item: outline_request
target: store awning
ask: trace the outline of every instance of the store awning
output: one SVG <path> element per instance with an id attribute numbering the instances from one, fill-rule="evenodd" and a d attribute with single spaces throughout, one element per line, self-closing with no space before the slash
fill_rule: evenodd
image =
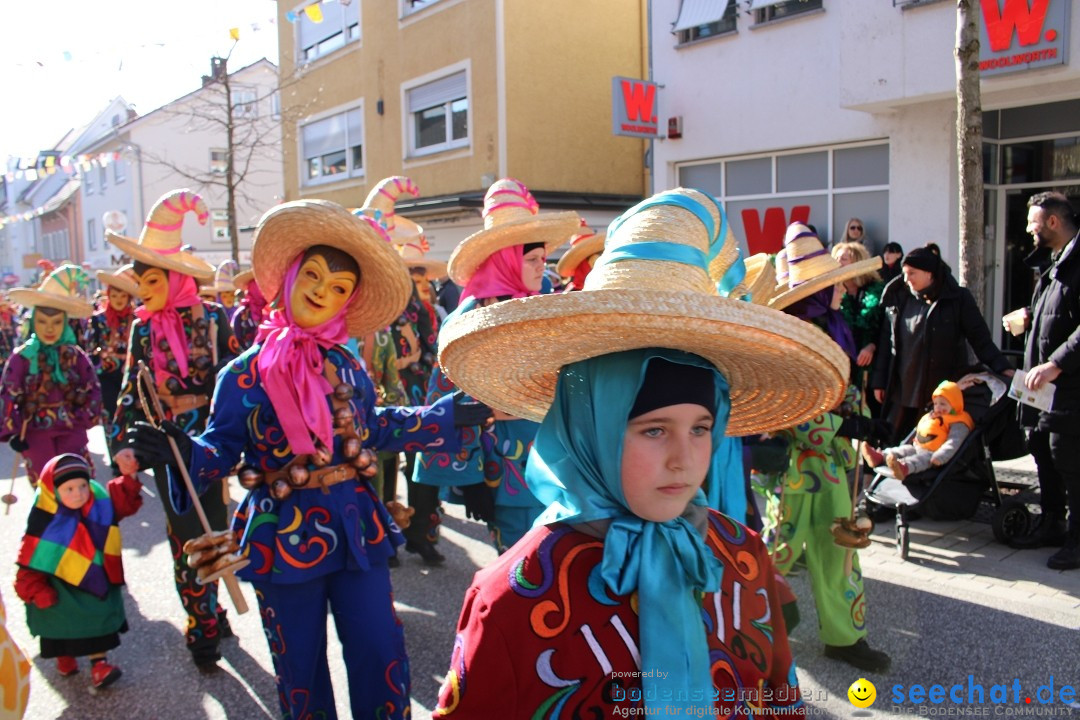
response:
<path id="1" fill-rule="evenodd" d="M 753 10 L 775 5 L 785 2 L 787 0 L 750 0 L 749 10 Z"/>
<path id="2" fill-rule="evenodd" d="M 672 32 L 676 32 L 689 29 L 721 20 L 726 12 L 731 0 L 682 0 L 678 17 L 673 26 Z"/>

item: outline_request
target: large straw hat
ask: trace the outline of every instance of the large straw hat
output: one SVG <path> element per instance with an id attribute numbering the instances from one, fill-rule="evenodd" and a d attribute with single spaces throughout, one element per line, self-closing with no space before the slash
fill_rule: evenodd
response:
<path id="1" fill-rule="evenodd" d="M 557 273 L 562 277 L 570 277 L 581 263 L 593 255 L 600 254 L 603 250 L 606 233 L 595 234 L 582 219 L 582 232 L 570 237 L 570 247 L 559 260 L 556 266 Z"/>
<path id="2" fill-rule="evenodd" d="M 84 269 L 76 265 L 66 264 L 55 269 L 47 275 L 37 288 L 16 288 L 8 291 L 8 296 L 13 303 L 26 307 L 46 307 L 61 310 L 72 318 L 86 318 L 93 314 L 93 305 L 79 295 L 80 289 L 88 284 L 89 277 Z"/>
<path id="3" fill-rule="evenodd" d="M 214 266 L 182 249 L 181 232 L 185 213 L 194 212 L 200 225 L 205 225 L 210 215 L 202 198 L 187 189 L 171 191 L 158 200 L 150 212 L 138 240 L 107 231 L 106 236 L 107 240 L 134 260 L 159 268 L 176 271 L 203 281 L 212 280 L 215 270 Z"/>
<path id="4" fill-rule="evenodd" d="M 418 243 L 397 244 L 397 249 L 408 268 L 421 267 L 425 269 L 429 275 L 435 278 L 445 277 L 447 273 L 447 262 L 427 258 L 426 254 L 429 248 L 427 243 L 421 236 Z"/>
<path id="5" fill-rule="evenodd" d="M 539 205 L 523 183 L 505 177 L 492 184 L 485 195 L 483 212 L 484 229 L 465 238 L 452 252 L 448 266 L 449 278 L 459 286 L 465 286 L 480 265 L 492 254 L 503 248 L 532 243 L 545 243 L 549 254 L 566 242 L 580 227 L 580 217 L 573 211 L 539 214 Z"/>
<path id="6" fill-rule="evenodd" d="M 777 274 L 778 285 L 777 293 L 769 302 L 769 308 L 782 309 L 821 290 L 843 281 L 879 269 L 883 259 L 876 257 L 844 266 L 834 259 L 813 231 L 803 223 L 792 223 L 787 230 L 784 241 L 784 247 L 780 254 L 784 259 L 783 266 L 787 273 L 782 273 L 778 255 Z"/>
<path id="7" fill-rule="evenodd" d="M 234 281 L 234 274 L 237 268 L 237 265 L 234 260 L 228 259 L 219 264 L 215 272 L 213 283 L 205 286 L 203 289 L 211 291 L 217 295 L 234 292 L 235 288 Z"/>
<path id="8" fill-rule="evenodd" d="M 267 212 L 260 220 L 254 232 L 252 251 L 252 262 L 255 280 L 268 301 L 275 299 L 282 287 L 286 271 L 302 252 L 315 245 L 324 245 L 340 249 L 353 257 L 360 267 L 361 277 L 358 290 L 347 310 L 347 327 L 350 337 L 360 337 L 391 324 L 403 311 L 411 296 L 413 285 L 404 262 L 391 243 L 384 229 L 373 219 L 364 215 L 357 215 L 332 202 L 321 200 L 299 200 L 278 205 Z"/>
<path id="9" fill-rule="evenodd" d="M 734 295 L 738 297 L 747 296 L 750 302 L 760 305 L 767 305 L 775 290 L 776 280 L 776 273 L 771 255 L 764 253 L 758 253 L 745 259 L 746 275 L 741 285 L 742 294 Z"/>
<path id="10" fill-rule="evenodd" d="M 96 274 L 98 281 L 101 285 L 114 287 L 134 297 L 138 294 L 138 280 L 131 263 L 122 266 L 112 273 L 104 270 L 99 270 Z"/>
<path id="11" fill-rule="evenodd" d="M 605 354 L 646 347 L 665 347 L 696 353 L 714 364 L 730 383 L 732 408 L 727 433 L 732 436 L 759 433 L 793 426 L 837 405 L 844 391 L 850 362 L 842 350 L 818 328 L 783 313 L 739 300 L 720 297 L 707 269 L 715 256 L 729 255 L 723 210 L 714 199 L 696 190 L 678 189 L 659 194 L 630 209 L 610 226 L 605 248 L 580 292 L 546 295 L 510 300 L 470 311 L 444 325 L 440 333 L 440 364 L 450 380 L 479 400 L 512 415 L 538 421 L 543 418 L 552 401 L 560 368 L 570 363 Z"/>
<path id="12" fill-rule="evenodd" d="M 251 268 L 236 274 L 233 279 L 233 289 L 235 290 L 246 291 L 251 282 L 254 280 L 254 272 Z"/>
<path id="13" fill-rule="evenodd" d="M 362 207 L 355 211 L 371 217 L 382 224 L 395 244 L 414 242 L 423 237 L 423 228 L 411 220 L 396 214 L 395 206 L 397 199 L 403 195 L 414 197 L 420 197 L 420 191 L 410 178 L 403 176 L 392 176 L 383 179 L 370 191 Z"/>

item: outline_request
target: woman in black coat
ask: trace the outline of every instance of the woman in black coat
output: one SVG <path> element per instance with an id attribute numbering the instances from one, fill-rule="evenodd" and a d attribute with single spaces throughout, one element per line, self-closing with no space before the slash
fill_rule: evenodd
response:
<path id="1" fill-rule="evenodd" d="M 942 259 L 927 248 L 915 248 L 903 259 L 902 275 L 887 284 L 882 297 L 885 315 L 870 384 L 876 399 L 883 403 L 883 414 L 891 425 L 897 438 L 914 426 L 938 384 L 945 380 L 956 380 L 972 369 L 968 349 L 968 345 L 980 362 L 996 373 L 1011 374 L 1010 364 L 993 341 L 988 327 L 969 290 L 959 285 Z"/>

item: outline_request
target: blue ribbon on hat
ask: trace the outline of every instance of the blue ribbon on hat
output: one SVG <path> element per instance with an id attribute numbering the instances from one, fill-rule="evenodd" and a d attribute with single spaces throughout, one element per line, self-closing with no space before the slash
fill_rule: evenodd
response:
<path id="1" fill-rule="evenodd" d="M 727 218 L 722 205 L 708 193 L 694 189 L 710 200 L 717 209 L 721 219 L 721 223 L 718 234 L 711 214 L 702 203 L 673 191 L 662 193 L 639 203 L 612 221 L 608 228 L 608 238 L 629 218 L 651 207 L 664 206 L 675 206 L 691 212 L 703 223 L 710 238 L 708 254 L 688 246 L 663 241 L 632 243 L 614 250 L 604 252 L 594 265 L 594 269 L 610 263 L 626 260 L 655 260 L 675 262 L 699 268 L 707 272 L 709 264 L 719 252 L 727 232 Z"/>

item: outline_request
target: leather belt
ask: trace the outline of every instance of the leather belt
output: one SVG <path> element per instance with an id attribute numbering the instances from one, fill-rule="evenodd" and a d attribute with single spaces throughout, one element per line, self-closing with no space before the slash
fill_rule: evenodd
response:
<path id="1" fill-rule="evenodd" d="M 321 489 L 352 479 L 356 479 L 358 475 L 356 468 L 349 464 L 345 463 L 339 465 L 329 466 L 309 471 L 309 476 L 304 485 L 298 486 L 290 484 L 294 490 Z M 271 485 L 277 480 L 282 479 L 289 482 L 289 468 L 278 470 L 266 473 L 266 484 Z"/>
<path id="2" fill-rule="evenodd" d="M 174 416 L 178 414 L 189 412 L 208 405 L 210 401 L 206 395 L 200 394 L 170 395 L 161 394 L 160 399 L 165 406 L 169 409 Z"/>

